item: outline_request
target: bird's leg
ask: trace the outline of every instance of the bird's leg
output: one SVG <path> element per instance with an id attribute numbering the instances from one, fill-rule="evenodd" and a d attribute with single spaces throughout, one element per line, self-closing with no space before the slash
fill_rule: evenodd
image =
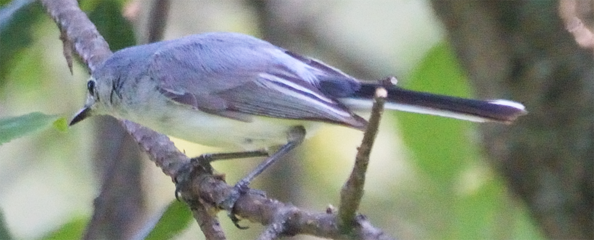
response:
<path id="1" fill-rule="evenodd" d="M 202 166 L 212 172 L 212 167 L 209 163 L 220 160 L 238 159 L 242 158 L 259 157 L 270 156 L 267 150 L 262 149 L 260 150 L 239 152 L 223 153 L 203 154 L 197 157 L 191 158 L 191 164 L 194 166 Z"/>
<path id="2" fill-rule="evenodd" d="M 191 159 L 192 161 L 199 162 L 211 162 L 221 160 L 236 159 L 253 157 L 257 157 L 268 156 L 268 151 L 261 149 L 262 150 L 248 151 L 239 152 L 223 153 L 203 154 L 197 157 Z"/>
<path id="3" fill-rule="evenodd" d="M 221 208 L 227 210 L 229 215 L 236 227 L 242 229 L 246 228 L 238 225 L 238 219 L 232 212 L 235 203 L 239 198 L 242 194 L 246 193 L 249 189 L 249 185 L 253 179 L 259 175 L 269 167 L 283 157 L 283 156 L 302 143 L 305 137 L 305 130 L 302 126 L 298 126 L 293 128 L 289 131 L 288 138 L 288 143 L 284 145 L 276 152 L 259 165 L 246 176 L 236 183 L 234 187 L 234 190 L 228 198 L 223 201 L 220 205 Z"/>

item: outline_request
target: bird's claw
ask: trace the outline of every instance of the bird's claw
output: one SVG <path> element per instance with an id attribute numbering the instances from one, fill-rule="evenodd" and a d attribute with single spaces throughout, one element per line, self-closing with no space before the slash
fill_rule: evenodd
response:
<path id="1" fill-rule="evenodd" d="M 226 199 L 222 201 L 220 205 L 219 206 L 220 208 L 226 210 L 228 216 L 236 227 L 240 229 L 248 229 L 248 227 L 246 227 L 239 225 L 239 223 L 240 219 L 233 213 L 233 209 L 237 201 L 241 196 L 249 191 L 250 191 L 249 186 L 249 182 L 248 182 L 241 180 L 232 188 L 232 191 Z"/>

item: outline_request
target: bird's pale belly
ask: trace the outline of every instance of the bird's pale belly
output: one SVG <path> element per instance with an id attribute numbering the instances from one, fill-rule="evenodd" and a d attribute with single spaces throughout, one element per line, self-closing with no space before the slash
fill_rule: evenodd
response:
<path id="1" fill-rule="evenodd" d="M 122 117 L 138 123 L 158 132 L 199 144 L 224 148 L 231 149 L 231 148 L 247 150 L 253 150 L 273 146 L 286 144 L 288 140 L 288 133 L 291 128 L 297 126 L 303 126 L 306 130 L 306 137 L 311 136 L 321 123 L 303 120 L 284 119 L 259 116 L 253 116 L 250 122 L 241 121 L 217 115 L 207 113 L 197 110 L 177 105 L 179 106 L 163 109 L 168 109 L 167 113 L 154 113 L 148 114 L 149 111 L 140 111 Z"/>

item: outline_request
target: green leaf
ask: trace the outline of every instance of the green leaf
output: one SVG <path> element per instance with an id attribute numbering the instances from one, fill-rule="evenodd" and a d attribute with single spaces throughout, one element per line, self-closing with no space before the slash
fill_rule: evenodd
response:
<path id="1" fill-rule="evenodd" d="M 82 218 L 76 218 L 63 225 L 58 229 L 46 235 L 41 239 L 48 240 L 56 240 L 81 239 L 81 235 L 82 236 L 88 222 L 88 219 Z"/>
<path id="2" fill-rule="evenodd" d="M 53 124 L 52 124 L 54 128 L 60 131 L 65 132 L 68 130 L 68 120 L 66 118 L 62 117 L 54 121 Z"/>
<path id="3" fill-rule="evenodd" d="M 12 117 L 0 119 L 0 145 L 25 135 L 34 133 L 42 130 L 54 124 L 54 121 L 60 117 L 56 115 L 48 115 L 37 112 L 32 113 L 16 117 Z"/>
<path id="4" fill-rule="evenodd" d="M 192 218 L 191 212 L 189 211 L 188 207 L 185 203 L 175 200 L 169 204 L 164 212 L 161 216 L 159 220 L 145 239 L 146 240 L 154 240 L 171 239 L 179 234 L 188 227 L 191 222 Z"/>
<path id="5" fill-rule="evenodd" d="M 15 0 L 0 9 L 0 44 L 1 48 L 0 55 L 0 87 L 4 82 L 5 77 L 13 68 L 15 56 L 22 52 L 25 48 L 29 47 L 32 41 L 32 26 L 39 20 L 43 13 L 41 5 L 39 1 L 27 0 Z"/>
<path id="6" fill-rule="evenodd" d="M 425 203 L 431 206 L 441 206 L 433 211 L 426 217 L 436 220 L 429 223 L 431 229 L 439 229 L 441 239 L 456 239 L 456 226 L 460 224 L 455 217 L 459 201 L 456 190 L 459 183 L 461 174 L 480 159 L 476 145 L 472 143 L 469 137 L 474 123 L 436 116 L 401 112 L 397 112 L 399 127 L 402 137 L 407 147 L 413 154 L 411 160 L 415 169 L 419 172 L 419 176 L 426 185 L 422 187 L 424 194 L 432 201 Z M 404 84 L 407 89 L 461 97 L 469 97 L 470 91 L 465 77 L 458 64 L 453 52 L 446 43 L 441 43 L 431 49 L 412 74 L 410 80 Z"/>
<path id="7" fill-rule="evenodd" d="M 442 188 L 447 188 L 451 187 L 460 171 L 463 169 L 469 158 L 477 158 L 476 151 L 469 139 L 469 133 L 473 123 L 435 116 L 398 112 L 398 119 L 401 126 L 403 138 L 409 149 L 413 151 L 417 167 L 425 173 L 437 184 Z M 406 88 L 434 93 L 463 97 L 469 97 L 470 91 L 466 79 L 450 47 L 445 43 L 441 43 L 431 49 L 413 73 L 410 80 L 405 84 Z"/>
<path id="8" fill-rule="evenodd" d="M 13 239 L 4 220 L 4 216 L 1 210 L 0 213 L 0 239 L 4 239 L 8 240 Z"/>
<path id="9" fill-rule="evenodd" d="M 91 8 L 88 14 L 90 20 L 94 23 L 98 30 L 108 43 L 112 51 L 116 51 L 123 48 L 135 45 L 136 43 L 132 24 L 122 16 L 122 10 L 123 2 L 118 0 L 101 0 L 99 1 L 87 1 L 86 5 L 87 5 Z"/>

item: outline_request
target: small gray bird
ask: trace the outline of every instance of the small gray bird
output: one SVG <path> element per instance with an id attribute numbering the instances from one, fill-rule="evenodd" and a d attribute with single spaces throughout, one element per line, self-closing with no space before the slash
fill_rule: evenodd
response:
<path id="1" fill-rule="evenodd" d="M 92 115 L 105 114 L 139 123 L 158 132 L 201 144 L 225 147 L 238 147 L 248 150 L 277 146 L 283 146 L 236 186 L 246 187 L 253 178 L 312 133 L 323 123 L 337 124 L 361 130 L 365 128 L 367 121 L 353 112 L 370 108 L 376 87 L 385 87 L 388 92 L 386 108 L 455 118 L 478 122 L 494 122 L 509 123 L 527 112 L 522 104 L 506 100 L 472 100 L 407 90 L 379 81 L 360 81 L 320 61 L 299 55 L 256 38 L 238 33 L 206 33 L 173 40 L 126 48 L 115 53 L 92 73 L 87 85 L 88 95 L 85 107 L 75 115 L 70 126 Z"/>

